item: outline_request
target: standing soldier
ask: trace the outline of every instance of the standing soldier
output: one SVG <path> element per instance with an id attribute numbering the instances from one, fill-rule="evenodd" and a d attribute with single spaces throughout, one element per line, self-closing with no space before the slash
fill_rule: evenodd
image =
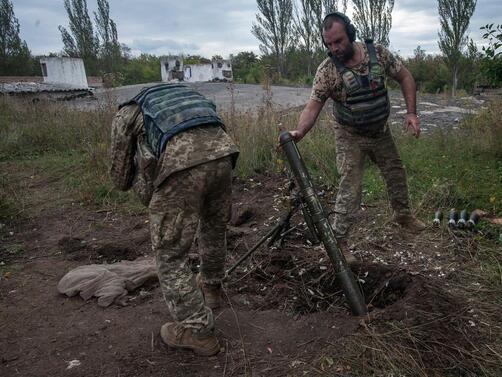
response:
<path id="1" fill-rule="evenodd" d="M 296 141 L 300 141 L 313 126 L 327 99 L 332 98 L 334 102 L 334 115 L 337 121 L 335 128 L 335 136 L 337 151 L 337 167 L 341 177 L 335 207 L 334 228 L 339 244 L 348 262 L 355 262 L 355 257 L 350 254 L 347 242 L 348 229 L 361 202 L 363 169 L 365 156 L 369 157 L 379 168 L 385 180 L 394 214 L 394 221 L 410 231 L 418 232 L 424 229 L 425 225 L 413 216 L 410 210 L 405 172 L 387 123 L 390 112 L 390 103 L 385 83 L 387 75 L 399 83 L 406 102 L 405 126 L 413 131 L 416 138 L 420 136 L 420 124 L 416 112 L 416 87 L 412 74 L 387 49 L 368 40 L 363 43 L 355 41 L 356 30 L 346 15 L 335 11 L 324 18 L 322 28 L 323 42 L 329 50 L 329 57 L 321 63 L 317 70 L 310 99 L 300 116 L 297 129 L 291 132 Z"/>
<path id="2" fill-rule="evenodd" d="M 225 130 L 224 124 L 218 116 L 213 103 L 187 86 L 176 84 L 161 84 L 143 90 L 130 101 L 122 105 L 112 124 L 111 177 L 118 188 L 126 190 L 132 187 L 149 210 L 151 241 L 155 254 L 160 285 L 171 316 L 175 322 L 168 322 L 161 327 L 161 338 L 168 346 L 191 349 L 197 354 L 208 356 L 216 354 L 220 349 L 219 343 L 214 334 L 214 322 L 212 310 L 220 305 L 221 282 L 224 275 L 224 266 L 226 254 L 226 225 L 230 217 L 232 172 L 238 155 L 238 149 Z M 199 275 L 195 278 L 188 264 L 188 254 L 198 230 L 199 253 L 201 261 Z"/>

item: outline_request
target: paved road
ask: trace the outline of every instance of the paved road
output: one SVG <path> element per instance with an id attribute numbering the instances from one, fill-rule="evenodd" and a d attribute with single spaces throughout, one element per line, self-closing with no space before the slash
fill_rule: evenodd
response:
<path id="1" fill-rule="evenodd" d="M 269 97 L 275 108 L 281 109 L 294 107 L 304 105 L 308 100 L 310 93 L 310 88 L 294 87 L 272 86 L 270 92 L 266 92 L 261 85 L 241 84 L 219 83 L 208 82 L 206 83 L 196 83 L 188 84 L 205 96 L 214 101 L 220 110 L 227 111 L 231 109 L 232 100 L 237 111 L 252 111 L 263 105 L 265 100 Z M 118 104 L 134 97 L 143 87 L 155 85 L 156 83 L 126 86 L 110 89 L 99 89 L 95 91 L 96 104 L 111 101 Z"/>
<path id="2" fill-rule="evenodd" d="M 311 92 L 310 87 L 298 87 L 272 86 L 268 92 L 260 85 L 220 83 L 207 82 L 188 84 L 215 102 L 220 111 L 230 111 L 233 102 L 236 111 L 251 113 L 265 104 L 267 100 L 271 101 L 275 109 L 279 110 L 304 106 L 308 100 Z M 435 95 L 420 95 L 417 102 L 423 128 L 425 132 L 438 128 L 456 128 L 459 122 L 467 115 L 485 107 L 484 100 L 472 97 L 458 98 L 454 100 Z M 155 85 L 155 83 L 119 87 L 111 89 L 99 89 L 95 91 L 95 99 L 89 100 L 80 99 L 72 103 L 79 108 L 94 108 L 101 105 L 109 104 L 116 105 L 134 97 L 143 87 Z M 401 123 L 406 111 L 405 103 L 400 91 L 390 91 L 392 108 L 390 122 Z M 324 107 L 331 112 L 331 103 Z"/>

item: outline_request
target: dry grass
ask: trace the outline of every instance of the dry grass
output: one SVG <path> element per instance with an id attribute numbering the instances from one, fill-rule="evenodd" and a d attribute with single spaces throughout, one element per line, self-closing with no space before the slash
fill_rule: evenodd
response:
<path id="1" fill-rule="evenodd" d="M 499 229 L 485 224 L 480 227 L 472 249 L 464 249 L 468 258 L 464 268 L 454 280 L 459 288 L 449 292 L 427 283 L 423 284 L 424 294 L 434 296 L 434 302 L 424 302 L 411 299 L 405 303 L 404 312 L 414 314 L 401 318 L 378 318 L 364 326 L 360 334 L 348 340 L 342 355 L 339 350 L 324 350 L 332 362 L 313 366 L 329 375 L 380 376 L 400 375 L 413 376 L 477 375 L 500 376 L 502 348 L 499 314 L 502 280 L 500 247 L 498 243 Z M 107 175 L 110 125 L 114 110 L 109 107 L 90 112 L 72 110 L 60 104 L 20 102 L 2 98 L 0 102 L 0 163 L 25 169 L 39 166 L 46 175 L 59 178 L 81 203 L 107 207 L 126 207 L 140 211 L 141 207 L 131 195 L 115 191 Z M 397 136 L 402 157 L 407 167 L 412 195 L 424 218 L 429 217 L 436 207 L 466 206 L 485 209 L 492 215 L 502 214 L 501 113 L 500 104 L 494 104 L 488 111 L 466 121 L 461 134 L 439 133 L 419 141 Z M 295 129 L 299 111 L 276 113 L 265 97 L 263 107 L 256 114 L 229 112 L 223 115 L 230 133 L 239 145 L 241 152 L 236 174 L 244 177 L 267 171 L 280 170 L 285 166 L 275 147 L 280 125 L 285 129 Z M 319 123 L 299 147 L 315 180 L 336 186 L 337 178 L 331 116 L 323 115 Z M 283 280 L 291 283 L 291 294 L 302 298 L 301 307 L 290 306 L 301 313 L 325 309 L 333 304 L 334 289 L 321 298 L 314 298 L 307 288 L 316 293 L 333 284 L 333 275 L 311 275 L 310 285 L 299 285 L 295 279 Z M 0 219 L 9 219 L 22 213 L 22 199 L 16 196 L 19 192 L 11 174 L 0 175 Z M 380 206 L 386 195 L 377 171 L 371 167 L 365 177 L 366 201 Z M 284 255 L 285 260 L 273 261 L 287 266 L 282 271 L 304 269 L 308 277 L 316 263 L 314 259 L 290 260 Z M 265 257 L 262 264 L 255 266 L 253 273 L 265 275 L 273 262 Z M 480 282 L 486 291 L 468 291 L 461 282 Z M 471 309 L 475 309 L 477 327 L 473 329 L 469 322 L 472 318 Z M 320 256 L 312 253 L 311 258 Z"/>

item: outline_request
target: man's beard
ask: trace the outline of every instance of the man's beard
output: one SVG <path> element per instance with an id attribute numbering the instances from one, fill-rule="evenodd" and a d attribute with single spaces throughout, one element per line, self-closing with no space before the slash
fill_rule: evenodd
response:
<path id="1" fill-rule="evenodd" d="M 343 52 L 342 56 L 338 57 L 342 62 L 345 62 L 349 60 L 354 56 L 355 52 L 355 50 L 352 43 L 351 43 L 347 49 Z"/>

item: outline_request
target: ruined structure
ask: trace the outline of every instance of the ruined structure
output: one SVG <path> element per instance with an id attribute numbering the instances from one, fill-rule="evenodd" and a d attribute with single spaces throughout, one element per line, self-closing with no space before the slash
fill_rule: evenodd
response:
<path id="1" fill-rule="evenodd" d="M 88 88 L 88 84 L 83 60 L 79 58 L 57 57 L 40 58 L 40 62 L 44 83 L 68 85 L 77 88 Z"/>
<path id="2" fill-rule="evenodd" d="M 160 59 L 162 81 L 167 82 L 177 81 L 194 82 L 219 81 L 232 81 L 233 77 L 231 64 L 230 60 L 214 60 L 210 63 L 200 64 L 184 64 L 182 57 L 168 57 Z"/>
<path id="3" fill-rule="evenodd" d="M 43 82 L 36 77 L 33 78 L 33 81 L 21 80 L 0 83 L 0 94 L 5 95 L 29 98 L 34 101 L 41 100 L 69 100 L 80 97 L 92 96 L 92 92 L 88 85 L 84 64 L 82 59 L 61 57 L 46 57 L 40 59 Z"/>

